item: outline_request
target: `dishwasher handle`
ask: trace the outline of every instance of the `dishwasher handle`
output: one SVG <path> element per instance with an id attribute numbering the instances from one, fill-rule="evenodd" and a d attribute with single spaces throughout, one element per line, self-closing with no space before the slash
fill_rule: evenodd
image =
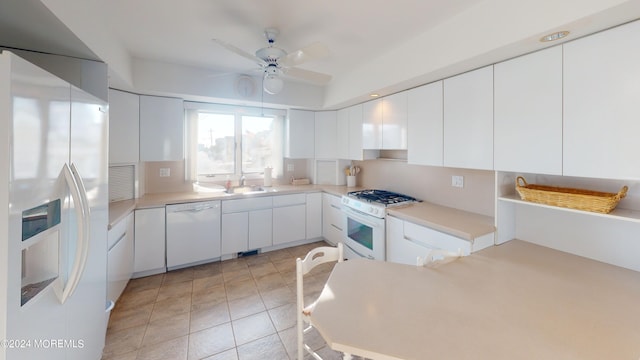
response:
<path id="1" fill-rule="evenodd" d="M 194 213 L 203 211 L 211 209 L 220 209 L 220 203 L 207 203 L 205 204 L 196 204 L 190 205 L 184 204 L 171 206 L 167 206 L 167 212 L 169 213 L 190 212 Z"/>

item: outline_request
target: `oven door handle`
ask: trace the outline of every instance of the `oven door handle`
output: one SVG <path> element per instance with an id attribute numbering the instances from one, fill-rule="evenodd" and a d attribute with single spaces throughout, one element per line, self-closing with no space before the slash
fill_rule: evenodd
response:
<path id="1" fill-rule="evenodd" d="M 346 207 L 343 207 L 343 211 L 347 217 L 351 217 L 360 222 L 366 225 L 377 228 L 381 226 L 377 223 L 370 220 L 375 219 L 384 221 L 384 219 L 378 218 L 371 215 L 368 215 L 364 213 L 354 209 Z"/>

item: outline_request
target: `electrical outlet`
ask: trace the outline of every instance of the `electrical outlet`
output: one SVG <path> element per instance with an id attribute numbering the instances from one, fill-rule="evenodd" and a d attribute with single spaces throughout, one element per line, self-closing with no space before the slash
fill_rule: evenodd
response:
<path id="1" fill-rule="evenodd" d="M 452 177 L 452 181 L 451 186 L 456 187 L 463 188 L 464 186 L 464 178 L 463 176 L 459 176 L 453 175 Z"/>
<path id="2" fill-rule="evenodd" d="M 159 176 L 162 177 L 170 177 L 170 168 L 160 168 L 159 172 Z"/>

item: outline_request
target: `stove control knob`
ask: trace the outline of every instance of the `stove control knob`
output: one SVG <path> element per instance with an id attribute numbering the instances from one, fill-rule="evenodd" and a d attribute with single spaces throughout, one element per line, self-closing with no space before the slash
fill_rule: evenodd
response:
<path id="1" fill-rule="evenodd" d="M 369 210 L 370 213 L 374 215 L 376 215 L 378 211 L 378 209 L 373 207 L 370 207 Z"/>

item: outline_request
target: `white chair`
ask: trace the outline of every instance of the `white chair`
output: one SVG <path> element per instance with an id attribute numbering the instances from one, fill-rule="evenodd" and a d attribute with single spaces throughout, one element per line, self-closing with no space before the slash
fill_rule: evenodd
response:
<path id="1" fill-rule="evenodd" d="M 453 261 L 463 256 L 462 249 L 458 248 L 457 252 L 439 249 L 432 249 L 426 254 L 425 258 L 417 257 L 417 266 L 434 267 L 448 263 Z"/>
<path id="2" fill-rule="evenodd" d="M 324 263 L 335 261 L 342 262 L 344 258 L 343 245 L 339 242 L 337 247 L 319 247 L 312 250 L 306 255 L 304 259 L 297 258 L 296 263 L 297 289 L 297 331 L 298 353 L 298 360 L 303 360 L 305 350 L 314 358 L 318 360 L 323 360 L 313 349 L 304 342 L 304 334 L 308 333 L 313 327 L 310 320 L 310 315 L 315 305 L 315 302 L 305 307 L 304 300 L 303 277 L 315 267 Z M 351 359 L 350 355 L 345 354 L 343 359 Z"/>

